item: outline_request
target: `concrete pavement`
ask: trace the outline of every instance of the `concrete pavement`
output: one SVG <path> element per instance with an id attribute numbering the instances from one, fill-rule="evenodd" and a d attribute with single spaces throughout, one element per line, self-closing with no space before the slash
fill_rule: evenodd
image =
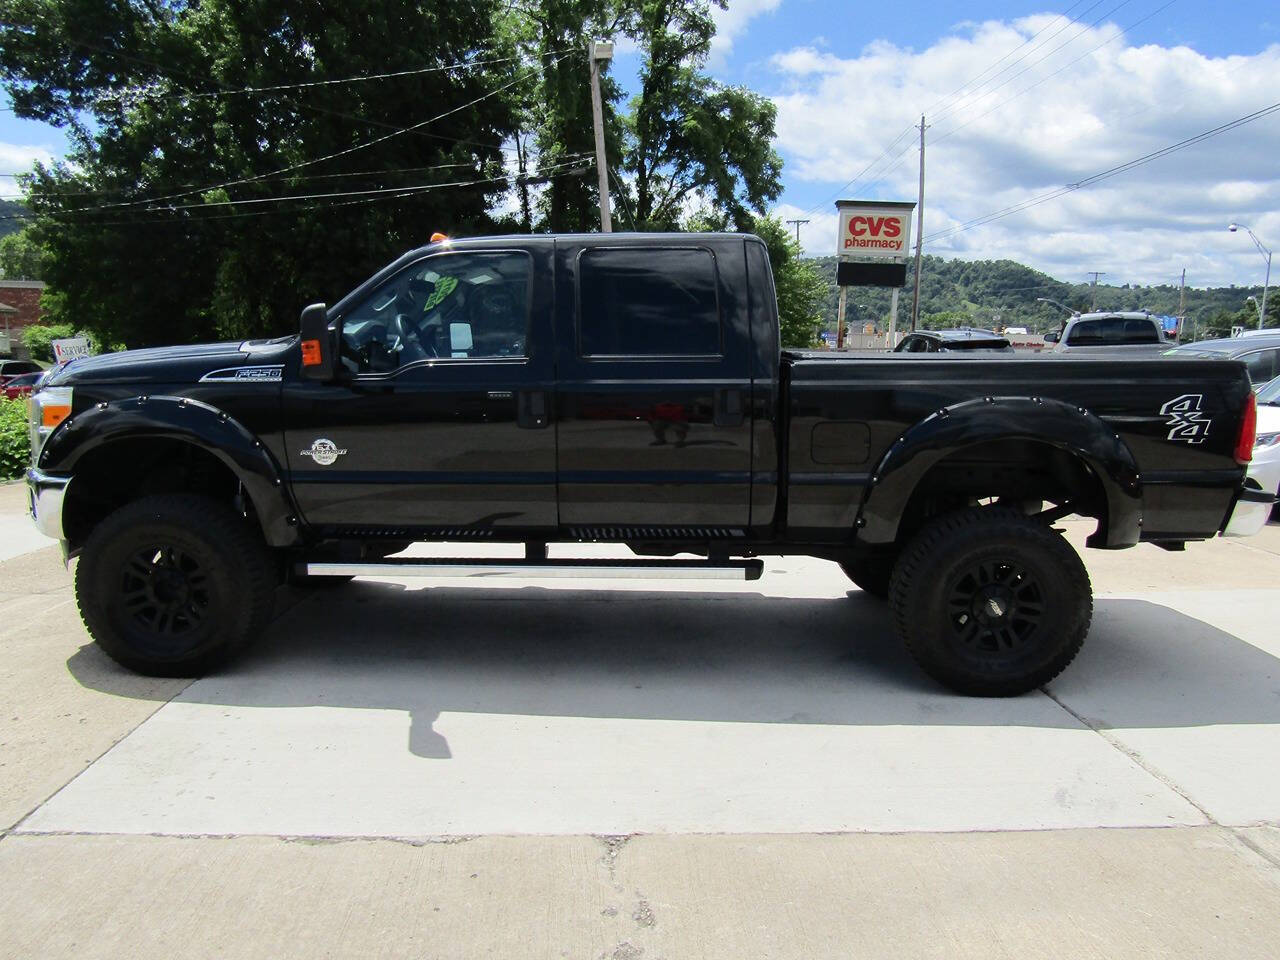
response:
<path id="1" fill-rule="evenodd" d="M 1172 555 L 1147 546 L 1119 553 L 1084 552 L 1099 596 L 1096 622 L 1080 659 L 1045 692 L 1005 702 L 956 699 L 923 677 L 891 640 L 882 606 L 850 588 L 833 565 L 796 558 L 768 561 L 763 581 L 731 587 L 644 583 L 599 591 L 517 582 L 499 588 L 373 581 L 281 600 L 281 615 L 253 655 L 223 674 L 193 683 L 139 679 L 117 668 L 86 641 L 56 549 L 37 550 L 0 563 L 0 822 L 1 956 L 704 957 L 1274 956 L 1280 903 L 1280 644 L 1272 623 L 1280 574 L 1280 526 L 1246 542 L 1212 541 Z M 1078 544 L 1086 525 L 1066 524 Z"/>

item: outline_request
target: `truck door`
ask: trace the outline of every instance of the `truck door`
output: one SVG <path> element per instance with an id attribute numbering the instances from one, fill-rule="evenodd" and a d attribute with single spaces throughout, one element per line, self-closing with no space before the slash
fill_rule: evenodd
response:
<path id="1" fill-rule="evenodd" d="M 401 269 L 342 314 L 339 357 L 345 375 L 337 384 L 291 383 L 284 388 L 285 434 L 293 489 L 305 521 L 322 528 L 370 528 L 371 534 L 399 528 L 436 535 L 460 528 L 472 533 L 491 529 L 549 531 L 556 527 L 555 445 L 550 403 L 554 394 L 553 366 L 551 240 L 522 244 L 520 249 L 484 248 L 433 253 Z"/>
<path id="2" fill-rule="evenodd" d="M 585 535 L 605 538 L 660 535 L 683 528 L 745 528 L 749 524 L 751 486 L 750 339 L 746 303 L 744 247 L 740 241 L 705 245 L 631 237 L 590 245 L 557 240 L 557 308 L 559 317 L 557 418 L 559 503 L 561 526 L 595 529 Z M 640 534 L 617 530 L 627 527 L 646 527 Z"/>

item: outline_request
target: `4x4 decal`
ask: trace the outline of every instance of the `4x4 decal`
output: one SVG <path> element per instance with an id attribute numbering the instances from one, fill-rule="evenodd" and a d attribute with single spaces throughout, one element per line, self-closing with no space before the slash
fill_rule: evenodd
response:
<path id="1" fill-rule="evenodd" d="M 1182 440 L 1192 444 L 1202 443 L 1207 437 L 1213 420 L 1202 413 L 1203 394 L 1184 394 L 1165 403 L 1160 410 L 1160 414 L 1168 418 L 1169 432 L 1167 436 L 1168 440 Z"/>

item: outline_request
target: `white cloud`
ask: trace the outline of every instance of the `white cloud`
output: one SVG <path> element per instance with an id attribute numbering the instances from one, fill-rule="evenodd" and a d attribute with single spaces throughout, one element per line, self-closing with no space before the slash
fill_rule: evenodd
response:
<path id="1" fill-rule="evenodd" d="M 0 173 L 24 173 L 30 170 L 34 162 L 38 161 L 48 164 L 52 162 L 55 156 L 51 148 L 45 145 L 28 145 L 14 144 L 0 141 Z M 0 199 L 16 199 L 21 195 L 14 177 L 5 176 L 0 178 Z"/>
<path id="2" fill-rule="evenodd" d="M 0 166 L 4 172 L 26 172 L 30 170 L 33 164 L 38 161 L 48 164 L 55 160 L 55 154 L 52 148 L 47 145 L 16 144 L 5 142 L 0 142 Z"/>
<path id="3" fill-rule="evenodd" d="M 771 13 L 779 7 L 783 0 L 729 0 L 727 9 L 712 8 L 712 13 L 716 26 L 716 33 L 712 43 L 711 62 L 712 66 L 720 65 L 732 50 L 735 39 L 746 30 L 750 21 L 764 13 Z"/>
<path id="4" fill-rule="evenodd" d="M 1251 56 L 1208 57 L 1186 47 L 1130 46 L 1116 25 L 1085 28 L 1049 14 L 1014 21 L 968 24 L 919 52 L 876 41 L 847 57 L 807 47 L 781 52 L 771 60 L 784 88 L 777 96 L 779 144 L 787 160 L 785 178 L 837 187 L 866 169 L 866 174 L 840 196 L 906 199 L 916 197 L 919 115 L 928 115 L 925 237 L 1055 190 L 1275 103 L 1280 45 Z M 1081 280 L 1087 270 L 1106 270 L 1111 282 L 1164 282 L 1187 266 L 1189 283 L 1260 283 L 1264 264 L 1251 243 L 1225 231 L 1228 221 L 1242 219 L 1274 247 L 1280 240 L 1280 113 L 1100 183 L 989 224 L 925 243 L 927 253 L 976 259 L 1015 258 L 1067 280 Z M 834 247 L 834 207 L 825 202 L 803 235 L 809 252 L 825 254 Z"/>

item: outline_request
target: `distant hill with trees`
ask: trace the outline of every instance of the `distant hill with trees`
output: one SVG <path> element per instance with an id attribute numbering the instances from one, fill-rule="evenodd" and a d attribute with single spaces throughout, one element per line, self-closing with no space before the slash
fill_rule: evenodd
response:
<path id="1" fill-rule="evenodd" d="M 26 221 L 17 217 L 27 212 L 26 207 L 18 202 L 6 200 L 0 200 L 0 238 L 20 231 Z"/>
<path id="2" fill-rule="evenodd" d="M 920 313 L 922 326 L 929 328 L 965 326 L 1024 326 L 1034 334 L 1059 328 L 1066 312 L 1050 304 L 1036 302 L 1038 297 L 1050 298 L 1082 312 L 1090 310 L 1096 293 L 1097 310 L 1148 310 L 1155 314 L 1178 315 L 1179 292 L 1178 285 L 1097 285 L 1064 282 L 1012 260 L 981 261 L 947 260 L 933 256 L 923 257 Z M 1262 286 L 1199 288 L 1187 286 L 1185 331 L 1203 337 L 1228 334 L 1232 325 L 1257 326 L 1257 309 L 1245 299 L 1251 295 L 1261 300 Z M 849 288 L 847 320 L 855 330 L 870 321 L 883 328 L 887 325 L 891 292 L 887 288 Z M 835 283 L 836 258 L 826 257 L 810 260 L 828 282 L 828 295 L 823 310 L 824 329 L 835 330 L 838 290 Z M 899 325 L 908 324 L 914 284 L 911 269 L 900 297 Z M 1273 290 L 1268 303 L 1268 326 L 1280 326 L 1280 294 Z"/>

